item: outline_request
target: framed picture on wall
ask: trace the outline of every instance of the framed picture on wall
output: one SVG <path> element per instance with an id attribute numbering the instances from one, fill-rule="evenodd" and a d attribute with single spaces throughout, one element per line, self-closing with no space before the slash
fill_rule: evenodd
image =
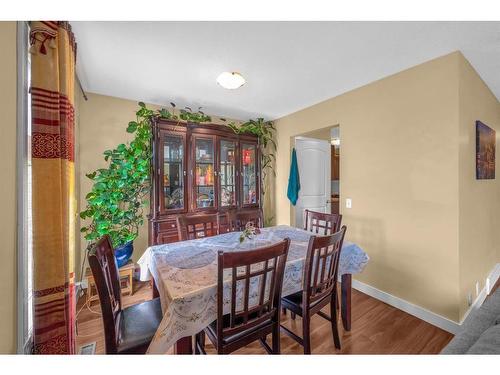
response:
<path id="1" fill-rule="evenodd" d="M 495 130 L 480 121 L 476 121 L 476 179 L 495 179 L 495 156 L 496 134 Z"/>

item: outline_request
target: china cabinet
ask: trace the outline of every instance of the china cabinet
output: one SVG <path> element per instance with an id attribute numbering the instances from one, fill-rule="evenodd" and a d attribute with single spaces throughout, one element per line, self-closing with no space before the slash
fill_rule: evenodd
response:
<path id="1" fill-rule="evenodd" d="M 222 125 L 208 124 L 184 124 L 158 119 L 153 123 L 151 189 L 149 224 L 149 244 L 154 245 L 179 241 L 176 221 L 178 214 L 194 215 L 204 213 L 220 213 L 222 226 L 225 226 L 225 215 L 228 210 L 251 210 L 260 208 L 261 179 L 259 147 L 257 137 L 250 135 L 236 134 L 230 129 Z"/>

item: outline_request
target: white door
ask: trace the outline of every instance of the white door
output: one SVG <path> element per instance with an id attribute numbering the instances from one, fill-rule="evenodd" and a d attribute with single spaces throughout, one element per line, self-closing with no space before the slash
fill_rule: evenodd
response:
<path id="1" fill-rule="evenodd" d="M 299 194 L 295 210 L 295 226 L 303 229 L 304 221 L 304 210 L 307 209 L 314 211 L 331 213 L 330 203 L 331 193 L 331 143 L 325 140 L 301 137 L 295 137 L 295 143 L 300 181 L 300 186 Z"/>

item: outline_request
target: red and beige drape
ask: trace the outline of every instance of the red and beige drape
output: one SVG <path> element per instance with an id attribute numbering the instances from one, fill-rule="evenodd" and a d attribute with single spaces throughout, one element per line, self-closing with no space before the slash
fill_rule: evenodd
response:
<path id="1" fill-rule="evenodd" d="M 34 303 L 34 352 L 42 354 L 74 354 L 75 342 L 74 328 L 75 308 L 74 283 L 74 223 L 76 206 L 74 172 L 74 85 L 76 45 L 70 25 L 66 22 L 31 22 L 30 43 L 31 62 L 32 154 L 32 192 Z"/>

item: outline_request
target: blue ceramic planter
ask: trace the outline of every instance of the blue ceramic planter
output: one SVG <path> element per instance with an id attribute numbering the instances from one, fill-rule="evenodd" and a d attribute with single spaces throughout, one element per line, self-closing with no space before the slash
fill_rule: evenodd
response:
<path id="1" fill-rule="evenodd" d="M 118 268 L 119 268 L 125 265 L 131 257 L 133 252 L 133 242 L 131 241 L 123 245 L 118 247 L 114 249 L 115 256 L 117 263 Z"/>

